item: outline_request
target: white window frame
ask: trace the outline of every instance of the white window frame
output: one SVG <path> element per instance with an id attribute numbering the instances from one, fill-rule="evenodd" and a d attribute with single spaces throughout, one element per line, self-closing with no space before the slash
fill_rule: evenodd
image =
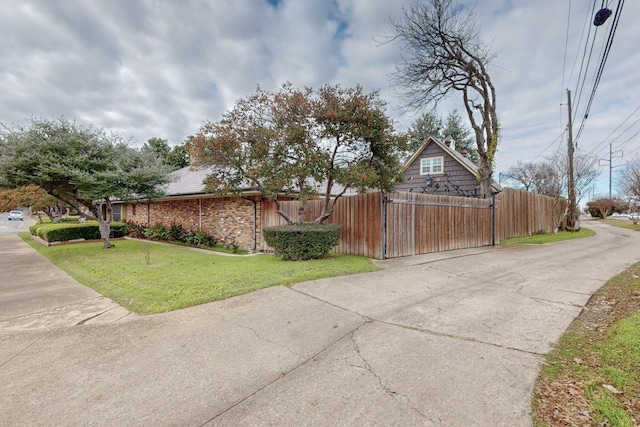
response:
<path id="1" fill-rule="evenodd" d="M 436 175 L 444 173 L 444 156 L 437 156 L 435 157 L 422 158 L 420 161 L 420 175 Z M 438 166 L 439 166 L 439 170 L 433 170 Z"/>

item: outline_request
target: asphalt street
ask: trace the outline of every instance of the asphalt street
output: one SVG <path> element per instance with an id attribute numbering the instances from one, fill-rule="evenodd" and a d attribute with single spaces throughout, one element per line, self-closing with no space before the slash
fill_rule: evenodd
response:
<path id="1" fill-rule="evenodd" d="M 582 223 L 598 232 L 595 237 L 544 245 L 522 245 L 447 252 L 380 262 L 384 271 L 306 282 L 289 287 L 275 287 L 230 299 L 158 315 L 115 317 L 99 323 L 57 321 L 54 315 L 46 322 L 17 321 L 44 311 L 39 305 L 30 313 L 28 305 L 0 322 L 0 425 L 256 426 L 316 425 L 361 426 L 367 425 L 530 426 L 530 394 L 544 356 L 587 302 L 591 294 L 614 275 L 640 259 L 640 233 L 591 222 Z M 33 257 L 33 250 L 13 236 L 0 236 L 0 251 L 25 252 L 10 264 L 0 260 L 1 271 L 26 268 L 19 259 Z M 0 296 L 8 292 L 6 282 L 1 281 Z M 53 303 L 65 313 L 63 299 Z M 69 305 L 77 304 L 81 298 L 70 296 Z M 54 268 L 43 263 L 41 269 Z"/>

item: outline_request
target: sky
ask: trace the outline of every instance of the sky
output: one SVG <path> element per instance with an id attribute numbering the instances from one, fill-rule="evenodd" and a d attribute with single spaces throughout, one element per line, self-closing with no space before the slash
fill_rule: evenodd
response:
<path id="1" fill-rule="evenodd" d="M 167 139 L 171 145 L 180 144 L 206 121 L 216 121 L 240 99 L 254 92 L 257 87 L 276 91 L 284 82 L 316 88 L 326 84 L 350 87 L 360 84 L 368 91 L 379 90 L 399 131 L 406 130 L 422 112 L 404 109 L 391 76 L 403 54 L 394 43 L 382 43 L 390 35 L 389 18 L 399 18 L 412 1 L 396 0 L 55 0 L 0 0 L 0 122 L 8 126 L 25 124 L 30 117 L 65 118 L 120 134 L 138 146 L 154 136 Z M 520 162 L 539 162 L 567 148 L 567 88 L 573 92 L 574 137 L 581 126 L 614 17 L 598 28 L 593 25 L 593 12 L 604 4 L 614 11 L 621 8 L 612 46 L 577 144 L 580 151 L 602 158 L 595 196 L 608 194 L 609 164 L 614 175 L 639 154 L 640 108 L 640 33 L 636 22 L 640 12 L 640 2 L 619 0 L 482 0 L 474 3 L 481 38 L 497 54 L 488 69 L 496 89 L 501 138 L 495 164 L 496 176 Z M 464 114 L 461 96 L 455 93 L 436 112 L 445 117 L 453 108 Z M 609 163 L 609 143 L 614 156 Z M 594 47 L 589 60 L 591 39 Z M 579 75 L 586 76 L 582 85 Z"/>

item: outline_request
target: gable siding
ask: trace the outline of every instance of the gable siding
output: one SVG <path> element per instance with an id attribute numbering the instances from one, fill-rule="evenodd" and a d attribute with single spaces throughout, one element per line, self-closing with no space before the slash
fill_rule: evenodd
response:
<path id="1" fill-rule="evenodd" d="M 476 196 L 479 186 L 476 177 L 458 162 L 448 151 L 443 149 L 435 143 L 430 143 L 416 159 L 410 164 L 405 173 L 404 182 L 396 184 L 395 191 L 458 196 Z M 435 157 L 444 156 L 444 173 L 431 175 L 433 181 L 431 187 L 426 187 L 426 175 L 420 175 L 420 163 L 423 158 Z M 458 184 L 460 191 L 456 191 L 453 184 Z M 412 180 L 408 179 L 412 176 Z"/>

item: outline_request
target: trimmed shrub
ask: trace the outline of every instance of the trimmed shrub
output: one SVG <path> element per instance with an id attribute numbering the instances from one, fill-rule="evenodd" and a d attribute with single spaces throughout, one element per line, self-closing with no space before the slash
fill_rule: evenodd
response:
<path id="1" fill-rule="evenodd" d="M 269 227 L 264 229 L 263 234 L 266 243 L 270 246 L 275 249 L 277 255 L 281 256 L 285 260 L 301 260 L 318 259 L 326 257 L 329 253 L 339 242 L 340 229 L 340 225 L 336 224 L 320 224 L 307 223 L 303 224 L 292 224 Z"/>
<path id="2" fill-rule="evenodd" d="M 36 235 L 42 239 L 48 242 L 75 240 L 83 239 L 88 240 L 101 239 L 98 222 L 94 221 L 90 221 L 83 223 L 49 223 L 37 224 L 29 228 L 32 235 Z M 110 237 L 114 238 L 126 236 L 126 225 L 121 222 L 112 222 Z"/>

